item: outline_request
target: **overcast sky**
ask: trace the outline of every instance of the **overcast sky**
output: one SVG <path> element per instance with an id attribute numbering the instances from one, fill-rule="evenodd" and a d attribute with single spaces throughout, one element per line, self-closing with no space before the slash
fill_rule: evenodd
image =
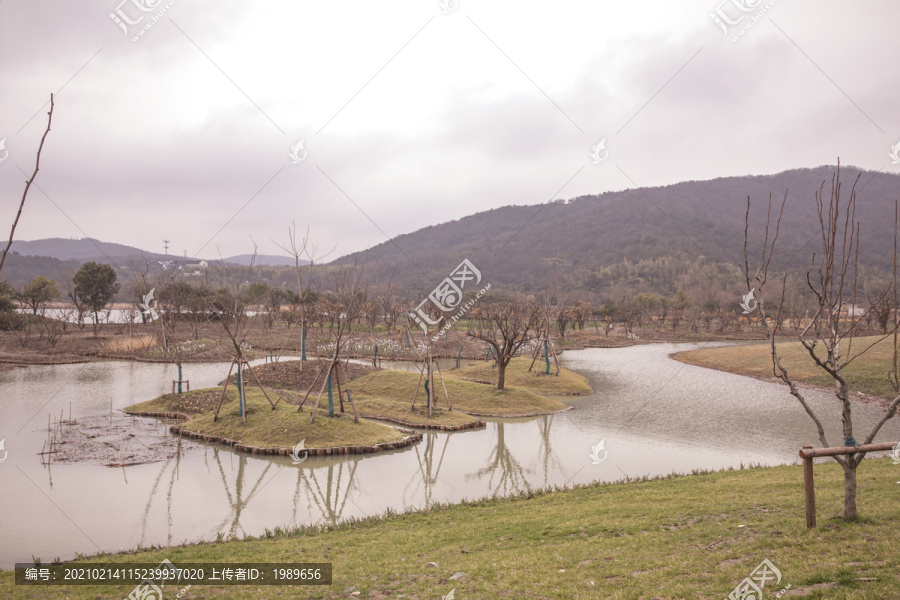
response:
<path id="1" fill-rule="evenodd" d="M 93 237 L 162 253 L 164 239 L 171 240 L 170 253 L 210 258 L 252 252 L 254 239 L 261 253 L 280 253 L 271 240 L 284 241 L 292 219 L 336 256 L 372 246 L 390 237 L 494 207 L 723 176 L 769 173 L 841 162 L 874 170 L 900 171 L 888 155 L 900 138 L 900 70 L 896 66 L 900 3 L 887 0 L 857 3 L 818 0 L 578 1 L 551 3 L 467 0 L 371 2 L 188 0 L 0 0 L 0 160 L 0 225 L 8 231 L 46 123 L 49 93 L 57 100 L 39 174 L 17 230 L 17 239 Z"/>

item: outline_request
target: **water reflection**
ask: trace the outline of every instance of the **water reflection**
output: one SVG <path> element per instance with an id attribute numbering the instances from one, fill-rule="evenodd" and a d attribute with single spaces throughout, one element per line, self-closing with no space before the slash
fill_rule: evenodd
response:
<path id="1" fill-rule="evenodd" d="M 225 539 L 236 539 L 239 531 L 245 537 L 247 532 L 240 523 L 241 515 L 246 506 L 256 494 L 265 479 L 266 475 L 275 464 L 270 461 L 254 480 L 253 487 L 245 493 L 245 481 L 247 462 L 247 455 L 230 453 L 232 460 L 237 460 L 238 464 L 235 476 L 233 492 L 228 483 L 228 479 L 223 468 L 219 449 L 213 449 L 214 459 L 221 477 L 221 480 L 230 510 L 221 522 L 210 533 L 215 534 L 224 534 Z"/>
<path id="2" fill-rule="evenodd" d="M 417 469 L 411 476 L 403 491 L 404 505 L 414 504 L 413 498 L 422 498 L 426 507 L 433 503 L 433 491 L 438 479 L 451 437 L 447 435 L 440 435 L 434 432 L 425 432 L 422 442 L 414 447 Z M 434 451 L 439 442 L 438 437 L 442 438 L 441 451 L 436 465 L 434 461 Z"/>
<path id="3" fill-rule="evenodd" d="M 513 455 L 505 440 L 505 423 L 501 422 L 490 423 L 488 427 L 496 431 L 496 442 L 489 456 L 485 466 L 466 476 L 466 481 L 481 480 L 486 482 L 487 488 L 492 495 L 506 495 L 523 491 L 532 491 L 526 475 L 532 472 L 524 467 Z"/>
<path id="4" fill-rule="evenodd" d="M 750 463 L 777 464 L 796 460 L 797 447 L 815 433 L 804 413 L 779 385 L 676 363 L 666 355 L 693 345 L 661 345 L 567 352 L 562 363 L 586 375 L 596 394 L 564 400 L 577 410 L 537 418 L 489 420 L 486 428 L 452 433 L 430 431 L 415 446 L 371 455 L 310 458 L 299 466 L 286 457 L 256 457 L 214 445 L 177 453 L 166 461 L 116 469 L 85 464 L 41 465 L 38 454 L 47 436 L 45 412 L 55 416 L 72 401 L 74 416 L 108 413 L 111 395 L 114 410 L 167 392 L 174 374 L 171 365 L 105 362 L 20 369 L 0 373 L 0 408 L 11 433 L 0 432 L 7 440 L 8 460 L 0 466 L 0 484 L 16 493 L 0 494 L 0 567 L 34 557 L 71 559 L 76 552 L 116 551 L 122 548 L 264 534 L 266 529 L 322 523 L 334 525 L 345 519 L 463 500 L 622 477 L 718 468 Z M 190 365 L 199 387 L 213 385 L 225 376 L 227 365 Z M 832 422 L 840 417 L 830 393 L 811 391 L 808 399 Z M 607 439 L 608 460 L 593 465 L 588 452 L 600 439 Z M 861 425 L 881 414 L 870 407 L 854 405 L 854 415 Z M 900 437 L 900 421 L 888 423 L 878 441 Z M 160 435 L 166 435 L 166 423 L 158 421 Z"/>
<path id="5" fill-rule="evenodd" d="M 318 521 L 325 521 L 331 525 L 336 525 L 342 518 L 351 492 L 355 490 L 355 476 L 359 462 L 354 460 L 348 463 L 343 462 L 329 465 L 323 469 L 300 469 L 298 473 L 298 490 L 301 480 L 305 487 L 308 500 L 315 504 L 320 514 Z M 308 510 L 312 505 L 308 503 Z"/>
<path id="6" fill-rule="evenodd" d="M 563 466 L 558 455 L 554 455 L 552 447 L 551 436 L 551 429 L 553 422 L 557 415 L 546 415 L 535 420 L 534 422 L 538 429 L 540 443 L 535 460 L 535 465 L 541 465 L 543 473 L 542 487 L 550 486 L 551 480 L 551 472 L 563 472 Z"/>

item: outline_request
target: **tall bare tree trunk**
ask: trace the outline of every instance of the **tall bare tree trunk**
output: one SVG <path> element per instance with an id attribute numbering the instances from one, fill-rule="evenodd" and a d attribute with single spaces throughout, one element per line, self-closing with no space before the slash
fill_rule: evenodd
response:
<path id="1" fill-rule="evenodd" d="M 857 484 L 856 472 L 857 463 L 852 456 L 848 456 L 847 464 L 842 465 L 844 473 L 844 520 L 849 522 L 856 521 L 858 515 L 857 512 L 856 498 Z"/>

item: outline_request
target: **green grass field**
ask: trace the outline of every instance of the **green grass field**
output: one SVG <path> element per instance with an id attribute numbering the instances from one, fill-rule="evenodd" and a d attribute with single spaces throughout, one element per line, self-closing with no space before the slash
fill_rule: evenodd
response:
<path id="1" fill-rule="evenodd" d="M 440 599 L 453 590 L 457 600 L 506 598 L 635 600 L 642 599 L 724 598 L 766 558 L 782 572 L 780 587 L 765 587 L 765 598 L 774 598 L 777 589 L 791 584 L 791 597 L 843 600 L 900 598 L 900 554 L 895 550 L 900 534 L 900 466 L 883 459 L 864 461 L 859 470 L 859 522 L 849 524 L 842 521 L 842 474 L 835 462 L 815 465 L 819 527 L 809 531 L 805 526 L 801 467 L 795 466 L 728 471 L 607 485 L 434 507 L 421 512 L 383 516 L 326 527 L 272 531 L 258 539 L 198 544 L 83 559 L 88 562 L 156 564 L 166 557 L 176 565 L 192 562 L 332 562 L 334 583 L 328 587 L 194 586 L 182 597 L 188 599 L 342 598 L 352 586 L 364 598 Z M 66 598 L 70 600 L 122 599 L 132 588 L 124 586 L 14 587 L 11 572 L 0 573 L 0 597 L 11 599 Z"/>
<path id="2" fill-rule="evenodd" d="M 861 355 L 845 369 L 844 373 L 852 390 L 891 400 L 895 395 L 887 376 L 892 366 L 892 337 L 879 341 L 881 337 L 864 337 L 855 339 L 852 348 L 845 349 L 849 356 Z M 753 344 L 687 351 L 675 354 L 673 358 L 689 364 L 746 375 L 767 378 L 773 378 L 770 348 L 769 344 Z M 833 380 L 815 365 L 808 353 L 798 342 L 779 342 L 777 346 L 782 359 L 782 363 L 796 381 L 819 386 L 833 386 Z"/>
<path id="3" fill-rule="evenodd" d="M 451 376 L 449 371 L 444 373 L 444 382 L 453 407 L 454 412 L 501 416 L 555 412 L 566 408 L 565 404 L 557 400 L 539 395 L 523 387 L 509 385 L 506 389 L 499 391 L 492 386 L 461 379 L 462 375 Z M 393 406 L 393 411 L 409 418 L 425 414 L 425 396 L 424 387 L 419 390 L 416 413 L 409 412 L 419 378 L 418 372 L 384 370 L 368 374 L 354 381 L 350 386 L 354 399 L 359 398 L 359 405 L 368 411 L 369 400 L 377 400 L 384 406 Z M 439 376 L 435 372 L 436 406 L 447 409 L 447 403 Z M 452 373 L 460 373 L 462 369 Z"/>

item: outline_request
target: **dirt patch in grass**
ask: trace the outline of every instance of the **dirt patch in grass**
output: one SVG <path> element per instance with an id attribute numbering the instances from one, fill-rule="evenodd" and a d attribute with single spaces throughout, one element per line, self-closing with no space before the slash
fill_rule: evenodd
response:
<path id="1" fill-rule="evenodd" d="M 317 394 L 323 383 L 324 374 L 328 367 L 328 362 L 321 360 L 311 360 L 304 362 L 297 360 L 283 360 L 278 362 L 261 365 L 253 367 L 253 371 L 265 386 L 304 393 L 312 387 L 313 393 Z M 362 376 L 380 369 L 374 367 L 352 363 L 342 363 L 336 368 L 342 384 L 352 381 Z M 249 386 L 255 384 L 253 377 L 248 372 L 245 384 Z M 229 380 L 229 386 L 236 383 L 236 375 L 232 374 Z M 336 381 L 333 375 L 332 381 L 336 394 Z"/>
<path id="2" fill-rule="evenodd" d="M 127 407 L 126 412 L 131 413 L 178 413 L 191 416 L 214 410 L 221 397 L 222 392 L 221 388 L 208 388 L 177 394 L 166 394 L 152 400 Z M 236 407 L 237 393 L 236 389 L 228 389 L 226 393 L 224 404 L 228 404 L 234 402 Z"/>

